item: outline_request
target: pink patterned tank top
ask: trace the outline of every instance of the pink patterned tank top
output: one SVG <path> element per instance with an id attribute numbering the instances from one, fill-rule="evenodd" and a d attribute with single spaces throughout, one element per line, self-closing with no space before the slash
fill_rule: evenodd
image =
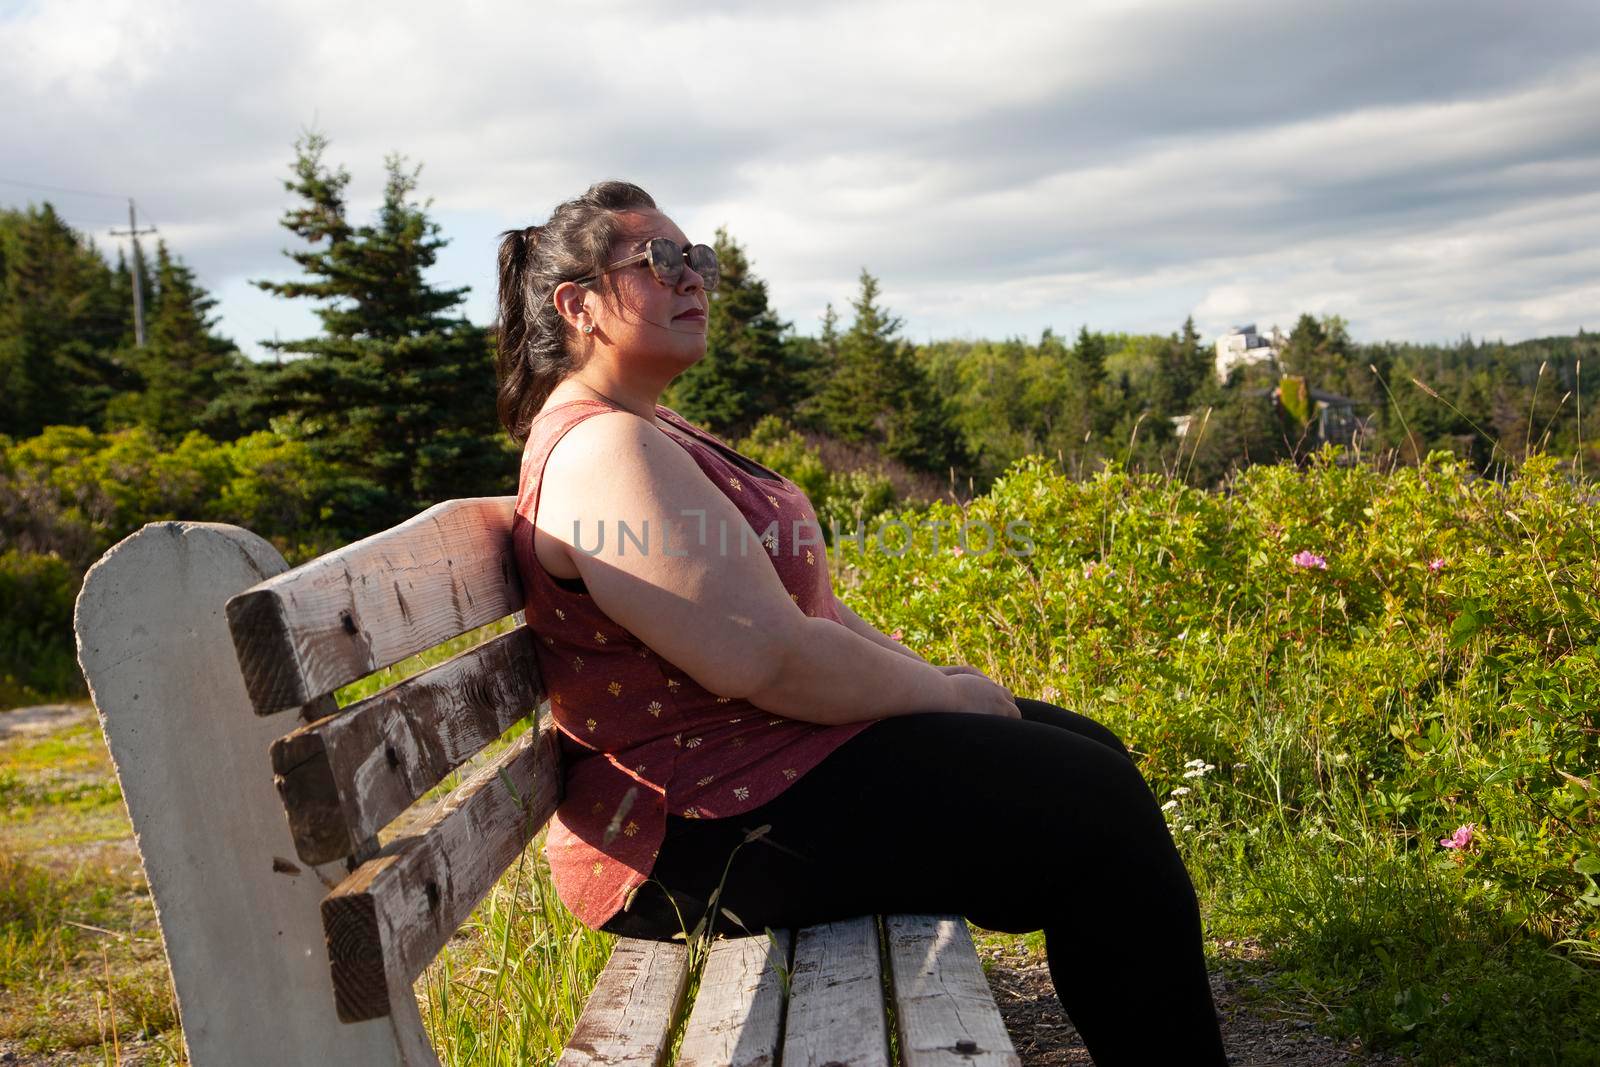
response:
<path id="1" fill-rule="evenodd" d="M 604 400 L 580 399 L 555 405 L 535 418 L 524 451 L 513 528 L 514 551 L 526 594 L 525 617 L 531 627 L 554 721 L 564 738 L 564 797 L 549 825 L 545 849 L 558 898 L 585 926 L 597 929 L 626 905 L 652 869 L 664 836 L 667 813 L 690 818 L 722 818 L 748 811 L 773 799 L 845 742 L 877 720 L 830 726 L 778 716 L 749 702 L 708 691 L 599 609 L 578 578 L 558 578 L 547 571 L 534 552 L 534 523 L 543 471 L 549 454 L 566 431 L 589 416 L 618 408 Z M 664 406 L 654 409 L 710 480 L 738 507 L 761 542 L 790 597 L 806 614 L 842 623 L 834 597 L 818 519 L 808 498 L 796 484 L 758 465 Z M 735 457 L 764 475 L 734 464 Z"/>

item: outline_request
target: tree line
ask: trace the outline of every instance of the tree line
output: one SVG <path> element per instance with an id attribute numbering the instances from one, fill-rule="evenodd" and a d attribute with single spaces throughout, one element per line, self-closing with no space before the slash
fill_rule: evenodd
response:
<path id="1" fill-rule="evenodd" d="M 0 211 L 0 591 L 7 601 L 57 604 L 26 626 L 59 634 L 62 596 L 44 586 L 75 583 L 96 555 L 145 520 L 196 516 L 243 523 L 270 538 L 294 558 L 383 529 L 444 498 L 513 492 L 519 452 L 494 418 L 494 331 L 463 316 L 466 288 L 439 288 L 426 277 L 446 241 L 420 193 L 420 168 L 388 156 L 383 200 L 371 220 L 353 220 L 345 198 L 350 172 L 328 161 L 328 138 L 312 131 L 295 142 L 282 227 L 295 238 L 296 278 L 253 283 L 282 299 L 310 301 L 321 327 L 313 336 L 265 343 L 279 360 L 253 362 L 217 330 L 216 301 L 177 254 L 159 242 L 151 259 L 108 258 L 48 204 Z M 842 314 L 830 304 L 814 334 L 780 319 L 746 249 L 724 227 L 714 235 L 724 282 L 711 297 L 706 358 L 673 381 L 662 401 L 723 437 L 798 456 L 778 439 L 797 434 L 807 455 L 893 472 L 895 486 L 985 489 L 1023 455 L 1040 454 L 1082 477 L 1113 461 L 1211 486 L 1246 464 L 1305 459 L 1317 443 L 1307 432 L 1317 392 L 1348 397 L 1364 425 L 1360 447 L 1406 464 L 1446 448 L 1491 471 L 1542 447 L 1563 457 L 1579 454 L 1580 364 L 1600 365 L 1594 333 L 1509 344 L 1464 338 L 1453 346 L 1355 342 L 1340 317 L 1301 315 L 1278 358 L 1217 377 L 1212 349 L 1189 318 L 1169 334 L 1139 335 L 1080 329 L 1075 335 L 913 344 L 884 300 L 879 279 L 864 268 Z M 129 295 L 136 270 L 147 299 L 147 344 L 136 347 Z M 16 630 L 19 609 L 7 608 L 0 629 Z"/>

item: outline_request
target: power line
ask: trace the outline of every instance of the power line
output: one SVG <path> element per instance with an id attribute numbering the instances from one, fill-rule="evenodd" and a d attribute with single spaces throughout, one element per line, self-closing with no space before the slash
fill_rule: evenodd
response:
<path id="1" fill-rule="evenodd" d="M 100 192 L 80 190 L 45 184 L 18 180 L 0 177 L 0 184 L 3 184 L 54 192 L 119 200 L 125 200 L 125 196 Z"/>

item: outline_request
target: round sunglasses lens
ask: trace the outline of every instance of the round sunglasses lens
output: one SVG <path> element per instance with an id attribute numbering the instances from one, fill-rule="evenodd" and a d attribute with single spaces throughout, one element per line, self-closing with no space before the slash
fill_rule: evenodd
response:
<path id="1" fill-rule="evenodd" d="M 674 241 L 663 238 L 655 238 L 650 241 L 647 247 L 649 264 L 653 273 L 661 282 L 670 286 L 676 285 L 681 275 L 684 260 L 682 253 Z"/>
<path id="2" fill-rule="evenodd" d="M 716 289 L 720 279 L 720 272 L 716 252 L 710 247 L 702 244 L 691 246 L 686 255 L 689 265 L 702 277 L 702 287 L 708 291 Z"/>

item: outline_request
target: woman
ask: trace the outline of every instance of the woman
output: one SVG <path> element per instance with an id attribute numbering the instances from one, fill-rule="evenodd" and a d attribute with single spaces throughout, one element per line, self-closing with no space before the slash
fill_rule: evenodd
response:
<path id="1" fill-rule="evenodd" d="M 969 666 L 935 666 L 857 617 L 834 596 L 815 511 L 795 484 L 741 455 L 657 402 L 669 382 L 705 356 L 709 293 L 718 283 L 714 252 L 691 242 L 637 185 L 606 181 L 558 207 L 546 224 L 503 234 L 499 276 L 499 417 L 525 446 L 514 534 L 539 660 L 564 748 L 566 791 L 545 845 L 560 899 L 588 927 L 661 941 L 707 920 L 756 932 L 872 913 L 961 913 L 981 927 L 1014 933 L 1043 929 L 1055 989 L 1098 1063 L 1225 1063 L 1207 979 L 1195 895 L 1156 802 L 1121 742 L 1100 724 L 1041 701 L 1017 697 Z M 719 882 L 718 915 L 707 914 Z"/>

